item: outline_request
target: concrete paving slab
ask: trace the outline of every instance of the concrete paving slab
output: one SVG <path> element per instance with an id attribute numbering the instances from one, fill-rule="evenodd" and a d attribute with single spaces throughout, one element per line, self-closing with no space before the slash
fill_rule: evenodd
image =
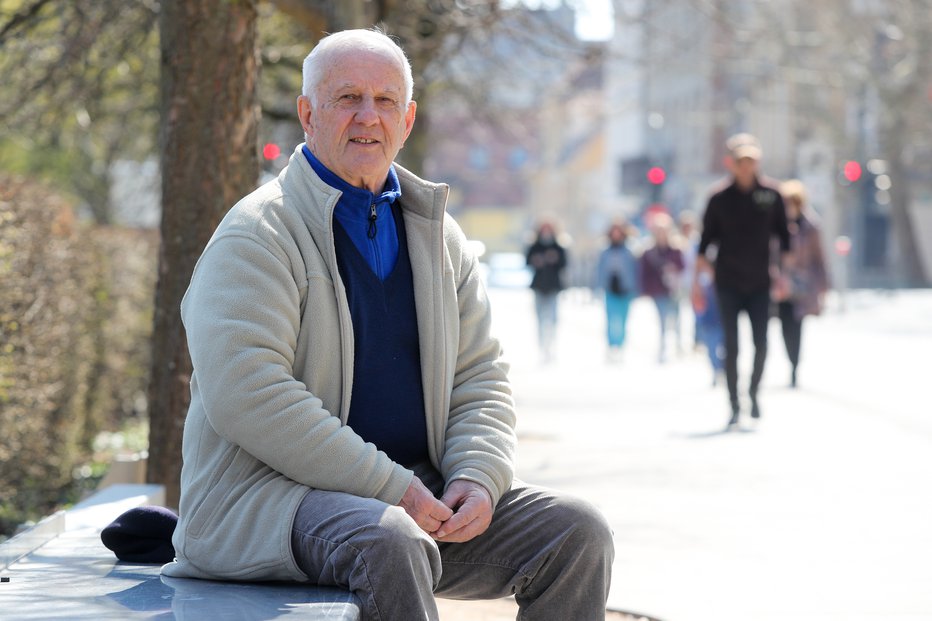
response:
<path id="1" fill-rule="evenodd" d="M 604 510 L 616 532 L 616 559 L 610 606 L 644 612 L 668 621 L 804 619 L 932 619 L 932 528 L 932 402 L 926 393 L 932 358 L 932 292 L 855 292 L 847 296 L 843 313 L 837 302 L 824 317 L 805 320 L 800 389 L 787 389 L 789 372 L 776 320 L 770 325 L 770 353 L 761 393 L 763 420 L 756 425 L 745 419 L 739 430 L 726 433 L 727 401 L 724 387 L 711 388 L 711 372 L 704 354 L 669 350 L 667 364 L 657 364 L 658 325 L 652 305 L 642 298 L 632 306 L 627 349 L 621 364 L 606 361 L 601 303 L 571 294 L 562 299 L 556 361 L 541 365 L 535 343 L 532 297 L 526 290 L 491 290 L 496 320 L 513 364 L 512 375 L 519 412 L 519 477 L 586 496 Z M 742 326 L 741 378 L 746 382 L 751 354 L 749 326 Z"/>

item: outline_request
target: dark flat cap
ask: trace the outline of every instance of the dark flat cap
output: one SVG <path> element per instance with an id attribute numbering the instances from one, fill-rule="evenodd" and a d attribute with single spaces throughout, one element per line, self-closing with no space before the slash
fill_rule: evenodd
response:
<path id="1" fill-rule="evenodd" d="M 156 506 L 143 506 L 127 510 L 101 531 L 101 540 L 106 547 L 114 552 L 119 560 L 127 562 L 160 564 L 171 562 L 175 555 L 172 543 L 172 536 L 179 517 L 169 509 Z"/>

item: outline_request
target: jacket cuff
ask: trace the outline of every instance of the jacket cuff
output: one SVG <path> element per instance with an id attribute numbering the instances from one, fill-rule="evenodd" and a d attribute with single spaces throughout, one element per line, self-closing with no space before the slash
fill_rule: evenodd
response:
<path id="1" fill-rule="evenodd" d="M 414 472 L 398 464 L 394 464 L 392 472 L 384 486 L 376 496 L 376 498 L 391 505 L 397 505 L 400 501 L 407 490 L 414 476 Z"/>

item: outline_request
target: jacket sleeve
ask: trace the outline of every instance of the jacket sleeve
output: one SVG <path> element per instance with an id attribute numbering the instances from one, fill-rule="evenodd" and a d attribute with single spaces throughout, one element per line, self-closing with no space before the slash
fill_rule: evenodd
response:
<path id="1" fill-rule="evenodd" d="M 537 265 L 536 267 L 533 263 L 533 259 L 537 253 L 537 244 L 535 243 L 528 247 L 525 253 L 525 261 L 527 266 L 536 269 Z"/>
<path id="2" fill-rule="evenodd" d="M 599 255 L 596 269 L 595 280 L 595 288 L 603 290 L 607 288 L 608 274 L 607 269 L 608 251 L 604 249 Z"/>
<path id="3" fill-rule="evenodd" d="M 481 484 L 490 491 L 494 504 L 509 488 L 513 479 L 516 444 L 515 424 L 516 417 L 510 384 L 507 377 L 508 365 L 503 359 L 501 343 L 493 336 L 490 304 L 478 270 L 478 261 L 466 247 L 465 238 L 457 227 L 452 241 L 451 258 L 454 262 L 459 316 L 459 341 L 448 417 L 444 456 L 441 465 L 441 471 L 447 484 L 456 479 L 467 479 Z"/>
<path id="4" fill-rule="evenodd" d="M 830 279 L 822 241 L 821 230 L 813 224 L 811 234 L 812 254 L 818 293 L 824 293 L 830 288 Z"/>
<path id="5" fill-rule="evenodd" d="M 790 236 L 788 228 L 785 205 L 779 192 L 775 191 L 776 197 L 775 206 L 773 206 L 772 231 L 772 235 L 777 237 L 779 241 L 779 248 L 782 253 L 787 253 L 791 251 Z"/>
<path id="6" fill-rule="evenodd" d="M 706 256 L 706 252 L 710 244 L 715 243 L 719 240 L 720 232 L 717 217 L 718 206 L 714 196 L 709 201 L 703 216 L 703 224 L 697 254 L 704 257 Z"/>
<path id="7" fill-rule="evenodd" d="M 309 487 L 377 498 L 393 504 L 400 499 L 413 475 L 352 431 L 294 376 L 294 362 L 301 320 L 301 287 L 307 287 L 307 276 L 294 268 L 285 251 L 250 233 L 237 232 L 214 239 L 200 258 L 181 308 L 198 390 L 209 422 L 216 432 L 280 473 Z"/>
<path id="8" fill-rule="evenodd" d="M 631 292 L 635 295 L 641 295 L 643 291 L 643 285 L 639 267 L 639 258 L 634 255 L 629 249 L 626 254 L 627 258 L 628 273 L 630 276 L 633 288 Z"/>
<path id="9" fill-rule="evenodd" d="M 647 282 L 650 277 L 649 272 L 649 266 L 648 262 L 650 257 L 649 253 L 651 249 L 647 249 L 637 260 L 637 267 L 639 290 L 643 293 Z"/>

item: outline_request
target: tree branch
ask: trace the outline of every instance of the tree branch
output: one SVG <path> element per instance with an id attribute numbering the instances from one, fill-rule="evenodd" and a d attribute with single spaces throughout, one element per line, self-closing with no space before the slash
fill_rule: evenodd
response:
<path id="1" fill-rule="evenodd" d="M 33 25 L 34 21 L 39 13 L 45 5 L 53 0 L 35 0 L 33 3 L 20 12 L 13 15 L 7 23 L 0 27 L 0 48 L 4 45 L 9 35 L 15 34 L 14 31 L 18 28 Z"/>

